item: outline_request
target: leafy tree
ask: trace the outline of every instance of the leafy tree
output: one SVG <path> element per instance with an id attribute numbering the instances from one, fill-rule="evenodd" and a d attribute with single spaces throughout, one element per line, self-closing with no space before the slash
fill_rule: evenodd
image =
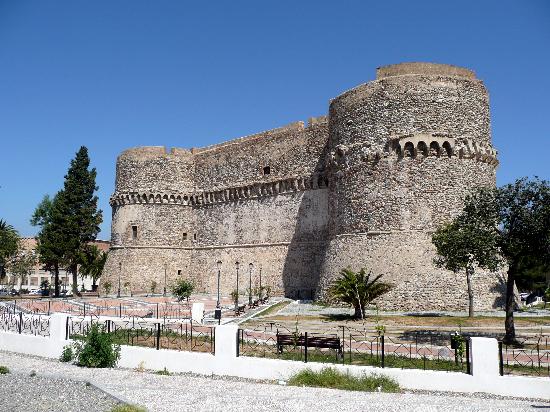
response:
<path id="1" fill-rule="evenodd" d="M 13 276 L 13 282 L 15 285 L 15 279 L 20 278 L 19 290 L 21 293 L 21 290 L 26 278 L 31 275 L 34 268 L 36 264 L 36 258 L 33 252 L 29 251 L 21 251 L 14 257 L 13 257 L 9 265 L 10 274 Z"/>
<path id="2" fill-rule="evenodd" d="M 5 269 L 10 259 L 15 256 L 19 248 L 19 242 L 20 240 L 18 232 L 10 225 L 4 220 L 0 219 L 0 278 L 2 278 L 7 274 Z"/>
<path id="3" fill-rule="evenodd" d="M 100 250 L 96 245 L 86 245 L 81 252 L 79 261 L 80 263 L 79 270 L 82 277 L 88 276 L 92 278 L 92 289 L 95 293 L 97 289 L 97 280 L 101 277 L 103 269 L 105 265 L 107 257 L 107 253 Z"/>
<path id="4" fill-rule="evenodd" d="M 349 267 L 341 271 L 339 278 L 334 281 L 329 290 L 329 295 L 335 300 L 353 306 L 355 311 L 354 317 L 364 319 L 365 317 L 365 308 L 370 302 L 386 293 L 392 289 L 394 285 L 380 281 L 382 275 L 378 275 L 371 280 L 372 273 L 363 268 L 358 272 L 354 272 Z"/>
<path id="5" fill-rule="evenodd" d="M 188 301 L 194 289 L 193 283 L 186 279 L 178 279 L 172 289 L 173 294 L 177 297 L 178 301 L 181 301 L 185 299 Z"/>
<path id="6" fill-rule="evenodd" d="M 497 242 L 496 230 L 492 221 L 484 219 L 470 219 L 471 216 L 460 215 L 453 221 L 439 228 L 432 236 L 432 241 L 436 247 L 438 256 L 434 260 L 435 265 L 456 272 L 465 271 L 467 284 L 469 303 L 469 317 L 474 317 L 474 297 L 472 283 L 472 278 L 476 266 L 493 271 L 497 270 L 502 261 L 500 257 Z"/>
<path id="7" fill-rule="evenodd" d="M 39 226 L 40 230 L 37 236 L 37 245 L 36 250 L 39 256 L 39 260 L 43 265 L 45 270 L 52 272 L 54 276 L 54 296 L 59 298 L 60 292 L 59 287 L 60 283 L 59 278 L 59 269 L 63 265 L 65 257 L 65 249 L 63 227 L 64 217 L 60 211 L 59 192 L 52 200 L 47 194 L 38 205 L 34 212 L 30 222 L 34 226 Z"/>
<path id="8" fill-rule="evenodd" d="M 99 232 L 99 225 L 102 221 L 102 211 L 97 209 L 98 198 L 93 193 L 98 189 L 95 183 L 96 173 L 95 167 L 89 170 L 90 163 L 87 148 L 82 146 L 72 161 L 65 177 L 64 186 L 51 201 L 47 196 L 38 206 L 31 220 L 32 224 L 41 226 L 38 251 L 40 255 L 40 259 L 46 267 L 53 268 L 56 278 L 55 294 L 59 297 L 58 276 L 59 265 L 63 265 L 73 276 L 72 286 L 74 295 L 79 295 L 78 286 L 78 265 L 84 249 L 88 243 L 94 240 Z"/>
<path id="9" fill-rule="evenodd" d="M 477 191 L 466 198 L 464 208 L 458 219 L 463 225 L 467 222 L 483 231 L 478 235 L 485 237 L 483 251 L 488 254 L 484 258 L 490 260 L 502 257 L 507 263 L 505 337 L 506 342 L 515 342 L 515 329 L 513 315 L 515 304 L 515 298 L 514 289 L 516 280 L 520 278 L 533 263 L 548 265 L 550 261 L 550 187 L 547 181 L 536 179 L 530 180 L 523 178 L 515 182 L 496 189 L 485 188 Z M 470 245 L 470 251 L 476 251 L 476 245 Z"/>

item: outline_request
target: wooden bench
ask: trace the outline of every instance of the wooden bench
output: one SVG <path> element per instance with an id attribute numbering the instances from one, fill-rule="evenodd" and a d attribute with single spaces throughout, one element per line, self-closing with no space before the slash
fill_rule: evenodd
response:
<path id="1" fill-rule="evenodd" d="M 236 316 L 240 315 L 240 314 L 245 312 L 246 304 L 241 304 L 243 305 L 238 305 L 236 311 L 235 309 L 235 314 Z"/>
<path id="2" fill-rule="evenodd" d="M 323 336 L 315 335 L 311 335 L 307 336 L 307 344 L 306 341 L 306 335 L 281 334 L 277 332 L 276 339 L 277 350 L 279 354 L 283 352 L 283 346 L 295 346 L 306 347 L 306 343 L 308 348 L 315 348 L 332 349 L 336 350 L 337 356 L 340 360 L 343 355 L 343 350 L 340 338 L 336 335 Z"/>
<path id="3" fill-rule="evenodd" d="M 254 300 L 249 306 L 250 308 L 254 308 L 259 306 L 260 302 L 260 300 L 258 299 Z"/>

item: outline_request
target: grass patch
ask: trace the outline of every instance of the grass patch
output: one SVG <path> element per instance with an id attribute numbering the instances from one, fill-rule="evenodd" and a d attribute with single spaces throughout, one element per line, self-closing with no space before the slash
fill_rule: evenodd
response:
<path id="1" fill-rule="evenodd" d="M 329 388 L 355 391 L 382 392 L 400 392 L 399 384 L 393 379 L 386 376 L 376 374 L 368 375 L 363 375 L 359 377 L 348 375 L 340 372 L 333 368 L 324 368 L 318 372 L 307 369 L 301 371 L 291 377 L 288 382 L 289 385 L 298 386 L 307 386 Z"/>
<path id="2" fill-rule="evenodd" d="M 279 311 L 291 303 L 291 301 L 282 301 L 273 305 L 264 311 L 253 316 L 253 318 L 260 316 L 266 316 L 270 315 Z"/>
<path id="3" fill-rule="evenodd" d="M 159 370 L 155 372 L 158 375 L 163 375 L 170 376 L 171 374 L 167 369 L 165 366 L 163 370 Z"/>
<path id="4" fill-rule="evenodd" d="M 5 366 L 0 366 L 0 374 L 8 374 L 10 373 L 9 368 L 8 368 Z"/>
<path id="5" fill-rule="evenodd" d="M 119 405 L 115 407 L 110 411 L 112 412 L 146 412 L 148 411 L 144 408 L 138 406 L 126 404 L 122 404 L 124 405 Z"/>

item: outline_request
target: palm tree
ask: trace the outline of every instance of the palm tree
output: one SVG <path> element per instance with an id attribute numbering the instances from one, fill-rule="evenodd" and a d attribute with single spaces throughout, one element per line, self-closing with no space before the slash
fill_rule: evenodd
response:
<path id="1" fill-rule="evenodd" d="M 339 278 L 335 280 L 329 290 L 329 295 L 335 300 L 353 306 L 355 311 L 354 317 L 364 319 L 365 317 L 365 307 L 375 299 L 390 291 L 394 286 L 379 280 L 384 275 L 378 275 L 371 280 L 372 273 L 363 268 L 358 272 L 354 272 L 349 267 L 341 271 Z"/>

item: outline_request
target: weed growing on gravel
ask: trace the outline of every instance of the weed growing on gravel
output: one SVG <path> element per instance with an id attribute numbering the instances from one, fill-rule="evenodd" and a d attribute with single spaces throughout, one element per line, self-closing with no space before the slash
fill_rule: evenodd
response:
<path id="1" fill-rule="evenodd" d="M 62 353 L 59 359 L 62 362 L 69 362 L 73 361 L 75 355 L 73 349 L 71 345 L 68 345 L 64 346 Z"/>
<path id="2" fill-rule="evenodd" d="M 356 391 L 383 392 L 400 392 L 399 384 L 393 379 L 386 376 L 375 374 L 365 375 L 358 377 L 342 373 L 333 368 L 324 368 L 318 372 L 307 369 L 298 372 L 289 379 L 288 384 L 295 386 L 306 386 L 321 387 Z"/>
<path id="3" fill-rule="evenodd" d="M 9 369 L 5 366 L 0 366 L 0 374 L 8 374 L 10 373 Z"/>
<path id="4" fill-rule="evenodd" d="M 165 366 L 163 370 L 159 370 L 155 372 L 158 375 L 163 375 L 170 376 L 171 374 L 167 369 Z"/>
<path id="5" fill-rule="evenodd" d="M 110 411 L 112 412 L 147 412 L 146 409 L 138 406 L 126 404 L 122 404 L 124 405 L 119 405 L 115 407 Z"/>
<path id="6" fill-rule="evenodd" d="M 79 366 L 98 368 L 108 368 L 115 367 L 117 362 L 120 358 L 120 345 L 113 345 L 113 340 L 111 335 L 100 330 L 97 324 L 94 324 L 82 341 L 75 342 L 75 357 Z"/>

